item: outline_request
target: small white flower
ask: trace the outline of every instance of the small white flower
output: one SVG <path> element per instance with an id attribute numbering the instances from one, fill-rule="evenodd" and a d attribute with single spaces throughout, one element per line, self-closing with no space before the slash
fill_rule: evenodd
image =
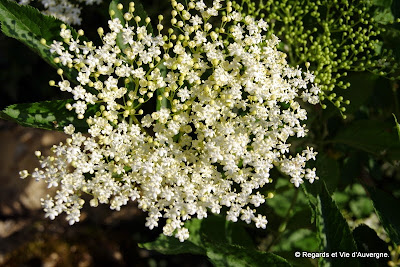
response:
<path id="1" fill-rule="evenodd" d="M 71 31 L 68 29 L 64 29 L 62 28 L 60 32 L 60 36 L 65 39 L 69 39 L 72 38 Z"/>
<path id="2" fill-rule="evenodd" d="M 267 221 L 266 216 L 262 216 L 261 214 L 258 214 L 258 216 L 253 218 L 253 220 L 255 223 L 257 228 L 260 228 L 265 229 L 268 222 L 268 219 Z"/>
<path id="3" fill-rule="evenodd" d="M 64 132 L 69 135 L 71 135 L 75 132 L 75 128 L 74 125 L 70 124 L 69 125 L 64 127 Z"/>
<path id="4" fill-rule="evenodd" d="M 116 33 L 119 33 L 122 29 L 123 27 L 120 20 L 118 19 L 120 18 L 116 18 L 112 20 L 107 21 L 109 22 L 108 23 L 110 30 L 111 30 Z"/>
<path id="5" fill-rule="evenodd" d="M 182 242 L 189 238 L 189 233 L 188 229 L 184 228 L 180 228 L 179 230 L 178 228 L 176 235 L 175 233 L 175 237 L 179 239 Z"/>
<path id="6" fill-rule="evenodd" d="M 29 176 L 29 172 L 27 170 L 23 170 L 19 172 L 20 178 L 23 179 L 24 179 Z"/>

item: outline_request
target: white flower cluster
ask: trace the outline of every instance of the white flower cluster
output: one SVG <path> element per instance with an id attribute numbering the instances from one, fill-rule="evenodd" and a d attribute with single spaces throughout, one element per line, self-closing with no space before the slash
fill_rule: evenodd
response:
<path id="1" fill-rule="evenodd" d="M 79 5 L 75 4 L 70 1 L 66 0 L 40 0 L 39 2 L 43 5 L 44 9 L 43 14 L 50 15 L 55 17 L 66 23 L 80 25 L 82 20 L 80 16 L 81 16 L 81 8 Z M 100 4 L 103 0 L 77 0 L 77 2 L 87 5 Z M 19 4 L 23 5 L 27 5 L 34 1 L 30 0 L 19 0 Z"/>
<path id="2" fill-rule="evenodd" d="M 300 98 L 313 104 L 318 103 L 319 88 L 311 83 L 315 77 L 310 73 L 289 67 L 283 54 L 276 49 L 279 40 L 274 36 L 267 40 L 264 34 L 268 27 L 264 21 L 241 15 L 232 8 L 232 3 L 215 0 L 210 8 L 202 0 L 189 2 L 187 7 L 172 0 L 172 26 L 166 36 L 161 35 L 163 17 L 159 15 L 158 34 L 150 34 L 147 29 L 150 18 L 144 19 L 147 26 L 140 26 L 141 18 L 133 16 L 134 4 L 130 5 L 123 24 L 117 17 L 109 21 L 110 32 L 104 35 L 103 28 L 98 30 L 104 43 L 100 48 L 74 38 L 65 26 L 60 33 L 66 43 L 54 42 L 50 50 L 58 55 L 56 61 L 79 71 L 77 79 L 80 85 L 74 86 L 64 79 L 57 84 L 61 90 L 71 92 L 76 102 L 66 107 L 76 112 L 82 119 L 88 104 L 102 103 L 96 115 L 87 120 L 90 128 L 87 135 L 76 132 L 72 125 L 65 127 L 65 132 L 71 136 L 65 143 L 54 146 L 50 157 L 40 157 L 41 169 L 36 169 L 31 176 L 46 181 L 50 187 L 59 187 L 55 196 L 42 201 L 46 216 L 52 219 L 64 211 L 71 225 L 79 220 L 80 210 L 84 202 L 82 195 L 91 195 L 90 205 L 95 207 L 100 203 L 109 204 L 111 209 L 118 210 L 129 201 L 137 201 L 138 207 L 148 213 L 146 225 L 151 229 L 158 226 L 161 216 L 167 219 L 163 231 L 166 236 L 174 235 L 182 241 L 190 236 L 183 224 L 192 217 L 205 218 L 208 212 L 219 214 L 225 206 L 228 220 L 235 222 L 239 219 L 249 223 L 253 221 L 258 228 L 265 228 L 268 220 L 254 209 L 266 201 L 259 189 L 271 182 L 270 171 L 274 166 L 289 177 L 297 188 L 305 179 L 312 183 L 316 178 L 315 169 L 306 169 L 306 162 L 317 155 L 310 147 L 295 156 L 290 156 L 288 138 L 292 136 L 304 137 L 307 131 L 302 123 L 307 117 L 307 112 L 296 100 Z M 154 106 L 153 112 L 142 111 Z M 28 172 L 22 171 L 21 176 L 26 177 Z M 227 13 L 221 16 L 222 8 Z"/>

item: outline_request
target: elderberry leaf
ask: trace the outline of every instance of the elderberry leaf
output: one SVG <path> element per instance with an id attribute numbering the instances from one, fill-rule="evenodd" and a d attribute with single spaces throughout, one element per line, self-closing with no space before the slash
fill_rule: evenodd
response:
<path id="1" fill-rule="evenodd" d="M 317 196 L 316 217 L 318 236 L 320 240 L 320 248 L 321 252 L 325 252 L 330 254 L 338 251 L 338 247 L 341 251 L 350 253 L 358 251 L 348 224 L 340 212 L 336 204 L 329 194 L 325 186 L 321 186 L 320 194 Z M 360 266 L 356 258 L 326 257 L 319 259 L 319 266 Z"/>
<path id="2" fill-rule="evenodd" d="M 377 188 L 366 187 L 366 188 L 371 198 L 376 212 L 384 228 L 388 234 L 391 240 L 398 245 L 400 244 L 400 216 L 398 210 L 400 204 L 400 200 L 394 197 L 390 194 L 383 191 Z"/>
<path id="3" fill-rule="evenodd" d="M 21 6 L 14 1 L 4 0 L 0 0 L 0 18 L 1 28 L 4 34 L 17 40 L 23 43 L 40 56 L 53 67 L 63 69 L 63 74 L 72 81 L 76 82 L 77 71 L 61 64 L 57 64 L 53 61 L 57 54 L 51 55 L 49 45 L 54 40 L 61 40 L 60 34 L 60 27 L 63 23 L 62 21 L 50 16 L 43 15 L 40 11 L 30 6 Z M 77 36 L 77 32 L 71 27 L 67 25 L 66 27 L 71 30 L 72 36 Z M 44 45 L 41 41 L 42 37 L 48 43 Z"/>
<path id="4" fill-rule="evenodd" d="M 0 118 L 13 121 L 23 126 L 39 128 L 50 130 L 54 130 L 63 131 L 63 127 L 73 123 L 77 131 L 82 132 L 87 132 L 88 126 L 85 119 L 81 120 L 77 119 L 77 115 L 74 111 L 70 111 L 65 108 L 66 103 L 72 104 L 75 100 L 69 99 L 66 100 L 58 100 L 30 103 L 14 104 L 7 107 L 4 110 L 0 111 Z M 85 115 L 86 118 L 94 114 L 98 107 L 94 106 L 88 106 Z"/>
<path id="5" fill-rule="evenodd" d="M 290 266 L 290 264 L 283 258 L 275 254 L 259 251 L 255 249 L 254 245 L 244 229 L 239 224 L 226 221 L 222 216 L 210 216 L 201 220 L 197 219 L 193 219 L 185 223 L 190 233 L 189 239 L 181 242 L 174 237 L 167 237 L 162 235 L 155 241 L 143 244 L 139 244 L 140 247 L 157 251 L 164 254 L 177 254 L 186 253 L 206 255 L 215 266 Z"/>

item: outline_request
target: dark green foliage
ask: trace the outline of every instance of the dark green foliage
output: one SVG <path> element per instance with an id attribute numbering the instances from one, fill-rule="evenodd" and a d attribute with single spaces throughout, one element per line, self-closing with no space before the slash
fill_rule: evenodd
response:
<path id="1" fill-rule="evenodd" d="M 379 238 L 374 230 L 365 225 L 361 225 L 353 230 L 353 236 L 356 242 L 358 251 L 368 253 L 385 253 L 390 254 L 388 248 L 387 244 Z M 387 264 L 388 258 L 382 257 L 378 259 L 374 258 L 360 258 L 360 264 L 363 266 L 384 266 Z"/>
<path id="2" fill-rule="evenodd" d="M 399 246 L 400 243 L 400 214 L 399 212 L 400 200 L 395 198 L 389 194 L 377 188 L 367 188 L 367 189 L 373 202 L 376 212 L 382 223 L 392 242 Z"/>
<path id="3" fill-rule="evenodd" d="M 320 248 L 321 252 L 325 252 L 332 253 L 340 251 L 350 253 L 358 250 L 357 248 L 349 227 L 346 221 L 343 217 L 335 203 L 330 196 L 329 193 L 323 185 L 320 193 L 317 197 L 316 218 L 318 233 L 320 240 Z M 333 266 L 348 265 L 355 266 L 359 266 L 357 259 L 351 258 L 343 258 L 339 257 L 335 258 L 331 257 L 320 258 L 320 266 L 329 266 L 330 263 Z"/>
<path id="4" fill-rule="evenodd" d="M 206 255 L 215 266 L 291 266 L 288 262 L 282 258 L 272 253 L 268 253 L 256 250 L 250 238 L 246 232 L 239 224 L 235 224 L 231 222 L 225 221 L 223 217 L 217 216 L 211 216 L 203 220 L 193 219 L 184 225 L 190 230 L 190 235 L 189 239 L 182 243 L 174 237 L 167 237 L 162 235 L 155 241 L 149 243 L 141 244 L 140 246 L 147 249 L 151 249 L 166 254 L 189 253 Z"/>
<path id="5" fill-rule="evenodd" d="M 74 82 L 78 72 L 74 69 L 70 69 L 59 64 L 54 63 L 53 59 L 56 58 L 50 52 L 49 46 L 53 40 L 58 40 L 62 39 L 59 35 L 60 31 L 61 21 L 53 17 L 43 15 L 36 9 L 29 6 L 19 6 L 16 2 L 7 0 L 0 0 L 0 16 L 1 28 L 4 34 L 20 41 L 38 54 L 49 64 L 56 68 L 62 68 L 65 76 Z M 73 36 L 76 37 L 77 33 L 72 27 L 67 26 L 71 31 Z M 42 37 L 48 44 L 42 44 L 41 41 Z"/>
<path id="6" fill-rule="evenodd" d="M 350 147 L 370 153 L 377 157 L 385 158 L 395 160 L 400 159 L 400 143 L 398 142 L 398 138 L 391 124 L 375 120 L 360 120 L 349 124 L 349 125 L 340 131 L 331 142 L 336 143 L 344 144 Z"/>

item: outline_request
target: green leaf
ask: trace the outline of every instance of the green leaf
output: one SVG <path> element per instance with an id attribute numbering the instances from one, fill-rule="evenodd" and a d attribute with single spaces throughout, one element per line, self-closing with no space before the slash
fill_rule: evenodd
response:
<path id="1" fill-rule="evenodd" d="M 222 266 L 242 267 L 247 266 L 261 267 L 270 266 L 291 266 L 285 259 L 277 255 L 270 253 L 253 250 L 238 246 L 229 245 L 225 243 L 211 242 L 206 242 L 207 252 L 207 256 L 213 264 L 213 265 L 217 267 Z"/>
<path id="2" fill-rule="evenodd" d="M 376 6 L 377 8 L 374 15 L 374 20 L 377 22 L 385 25 L 393 22 L 394 17 L 391 10 L 392 2 L 392 0 L 373 0 L 372 3 L 372 4 Z"/>
<path id="3" fill-rule="evenodd" d="M 295 194 L 297 189 L 289 186 L 288 187 L 280 188 L 276 191 L 273 198 L 269 199 L 267 203 L 265 204 L 272 208 L 275 214 L 282 218 L 285 218 L 290 208 L 292 199 Z"/>
<path id="4" fill-rule="evenodd" d="M 165 88 L 161 88 L 156 90 L 156 98 L 157 96 L 156 109 L 157 111 L 161 109 L 162 108 L 168 108 L 168 99 L 164 96 Z M 166 77 L 167 73 L 167 69 L 165 65 L 164 64 L 164 60 L 162 60 L 158 66 L 159 70 L 160 68 L 161 75 L 162 77 Z M 161 100 L 158 100 L 158 97 L 161 96 Z"/>
<path id="5" fill-rule="evenodd" d="M 391 255 L 388 249 L 388 245 L 384 241 L 379 238 L 374 230 L 365 225 L 361 225 L 353 230 L 353 236 L 356 242 L 357 246 L 359 252 L 366 253 L 387 253 L 387 255 Z M 359 258 L 360 264 L 363 266 L 368 266 L 372 267 L 375 266 L 377 267 L 382 266 L 386 266 L 389 258 L 382 257 L 378 259 L 372 257 L 370 258 Z"/>
<path id="6" fill-rule="evenodd" d="M 235 222 L 228 221 L 222 216 L 209 216 L 209 217 L 201 221 L 201 234 L 207 237 L 212 237 L 212 241 L 234 245 L 239 245 L 243 247 L 255 248 L 252 240 L 246 231 L 241 224 L 241 222 Z"/>
<path id="7" fill-rule="evenodd" d="M 350 209 L 356 218 L 365 218 L 370 216 L 373 211 L 373 207 L 372 203 L 370 199 L 366 197 L 359 197 L 355 199 L 350 201 L 349 205 Z"/>
<path id="8" fill-rule="evenodd" d="M 320 154 L 317 158 L 316 164 L 317 172 L 318 177 L 323 177 L 324 181 L 327 185 L 328 189 L 332 190 L 333 192 L 335 188 L 336 188 L 340 178 L 340 172 L 339 165 L 338 161 L 332 158 L 325 154 Z"/>
<path id="9" fill-rule="evenodd" d="M 399 18 L 400 16 L 400 1 L 398 0 L 393 0 L 392 6 L 391 7 L 393 14 L 396 17 L 394 18 Z"/>
<path id="10" fill-rule="evenodd" d="M 356 150 L 351 150 L 342 161 L 342 163 L 340 166 L 341 175 L 340 180 L 341 185 L 344 187 L 349 184 L 350 184 L 354 183 L 355 179 L 360 176 L 361 171 L 364 164 L 363 162 L 367 162 L 370 155 L 367 154 L 362 151 Z"/>
<path id="11" fill-rule="evenodd" d="M 59 100 L 39 102 L 34 103 L 14 104 L 7 107 L 2 111 L 0 111 L 0 118 L 13 121 L 23 126 L 39 128 L 50 130 L 57 130 L 62 131 L 64 126 L 71 124 L 75 126 L 76 130 L 82 132 L 87 132 L 88 126 L 85 119 L 81 120 L 77 119 L 77 115 L 74 111 L 70 111 L 65 108 L 66 103 L 72 103 L 75 101 L 69 98 L 68 100 Z M 86 112 L 86 117 L 94 114 L 97 109 L 96 105 L 92 106 L 88 106 L 88 110 Z"/>
<path id="12" fill-rule="evenodd" d="M 343 206 L 349 202 L 350 198 L 349 194 L 337 191 L 333 193 L 332 197 L 339 207 Z"/>
<path id="13" fill-rule="evenodd" d="M 391 6 L 392 2 L 392 0 L 372 0 L 371 3 L 376 6 L 385 7 L 386 7 L 386 8 Z"/>
<path id="14" fill-rule="evenodd" d="M 125 10 L 119 10 L 117 7 L 117 5 L 121 2 L 117 0 L 112 0 L 110 3 L 109 7 L 110 15 L 112 11 L 115 14 L 110 17 L 113 19 L 118 18 L 123 26 L 124 24 L 125 26 L 125 20 L 123 16 L 124 12 L 123 11 Z M 122 35 L 122 31 L 117 34 L 116 42 L 121 51 L 125 51 L 126 48 L 128 48 L 128 44 L 124 44 Z M 127 8 L 126 6 L 125 9 Z"/>
<path id="15" fill-rule="evenodd" d="M 239 223 L 226 222 L 224 218 L 220 216 L 210 216 L 204 220 L 193 219 L 185 223 L 185 227 L 189 229 L 190 235 L 189 239 L 182 243 L 174 237 L 168 237 L 161 235 L 156 241 L 139 245 L 140 247 L 148 249 L 153 249 L 165 254 L 175 254 L 186 253 L 206 255 L 215 266 L 291 266 L 286 260 L 272 253 L 261 252 L 255 249 L 250 238 L 245 231 L 241 227 Z"/>
<path id="16" fill-rule="evenodd" d="M 313 231 L 310 229 L 300 228 L 290 231 L 285 231 L 278 244 L 273 247 L 271 251 L 279 253 L 280 252 L 287 251 L 292 252 L 292 256 L 294 256 L 293 251 L 318 251 L 318 242 L 315 231 Z M 307 219 L 309 225 L 309 215 Z"/>
<path id="17" fill-rule="evenodd" d="M 374 19 L 379 23 L 386 25 L 387 24 L 393 23 L 394 19 L 394 17 L 389 7 L 385 9 L 381 9 L 375 13 Z"/>
<path id="18" fill-rule="evenodd" d="M 204 218 L 203 220 L 197 219 L 194 219 L 190 220 L 185 223 L 185 227 L 189 230 L 190 234 L 189 238 L 188 240 L 192 242 L 196 245 L 201 247 L 203 246 L 202 241 L 202 228 L 201 228 Z"/>
<path id="19" fill-rule="evenodd" d="M 352 123 L 339 132 L 334 139 L 327 142 L 344 144 L 349 146 L 372 154 L 379 157 L 383 157 L 388 159 L 399 160 L 400 158 L 400 144 L 391 124 L 380 121 L 372 120 L 360 120 Z"/>
<path id="20" fill-rule="evenodd" d="M 64 75 L 72 81 L 76 82 L 77 71 L 53 62 L 54 57 L 50 52 L 48 45 L 43 45 L 40 41 L 43 37 L 48 43 L 53 41 L 62 39 L 59 35 L 60 31 L 60 26 L 63 22 L 53 17 L 47 16 L 44 15 L 34 8 L 29 6 L 20 6 L 14 1 L 4 0 L 0 0 L 0 16 L 1 28 L 4 34 L 20 41 L 26 45 L 40 56 L 51 65 L 56 68 L 62 68 L 64 71 Z M 77 32 L 71 27 L 67 26 L 68 29 L 70 29 L 73 36 L 77 36 Z"/>
<path id="21" fill-rule="evenodd" d="M 140 26 L 146 26 L 149 33 L 153 33 L 153 29 L 151 25 L 151 24 L 146 25 L 145 20 L 148 16 L 142 5 L 139 1 L 133 0 L 112 0 L 110 3 L 109 7 L 110 15 L 112 11 L 113 12 L 112 19 L 118 18 L 123 26 L 126 22 L 123 15 L 129 11 L 129 3 L 133 1 L 135 10 L 133 13 L 133 17 L 138 16 L 142 19 L 141 20 L 138 24 Z M 123 44 L 122 32 L 121 32 L 117 34 L 117 38 L 116 40 L 117 44 L 122 51 L 124 51 L 127 47 L 128 49 L 128 44 Z M 122 10 L 118 9 L 118 4 L 122 4 L 123 5 L 123 9 Z M 134 19 L 130 20 L 135 27 L 137 25 Z"/>
<path id="22" fill-rule="evenodd" d="M 330 254 L 339 250 L 343 252 L 356 252 L 357 250 L 356 244 L 351 234 L 350 228 L 340 212 L 338 208 L 327 191 L 326 186 L 322 186 L 322 189 L 320 193 L 317 197 L 316 218 L 318 235 L 320 239 L 320 250 Z M 356 258 L 326 257 L 324 258 L 320 258 L 320 266 L 360 266 Z"/>
<path id="23" fill-rule="evenodd" d="M 278 256 L 282 257 L 286 260 L 294 267 L 313 267 L 317 266 L 318 263 L 316 259 L 301 257 L 296 257 L 294 253 L 296 251 L 294 250 L 290 251 L 283 251 L 275 252 Z M 306 250 L 303 251 L 317 251 L 308 249 Z"/>
<path id="24" fill-rule="evenodd" d="M 360 107 L 362 105 L 368 100 L 373 93 L 375 85 L 377 84 L 378 76 L 372 74 L 368 72 L 363 72 L 359 73 L 355 72 L 350 74 L 345 78 L 345 82 L 349 82 L 352 86 L 347 90 L 343 90 L 341 93 L 344 99 L 350 100 L 350 104 L 346 108 L 346 113 L 348 114 L 356 112 Z"/>
<path id="25" fill-rule="evenodd" d="M 192 254 L 196 254 L 205 255 L 206 251 L 202 248 L 196 245 L 188 240 L 181 242 L 177 238 L 173 237 L 168 237 L 162 234 L 154 241 L 146 243 L 139 244 L 139 248 L 144 248 L 150 250 L 155 250 L 163 254 L 170 255 L 183 254 L 187 253 Z"/>
<path id="26" fill-rule="evenodd" d="M 157 100 L 156 109 L 157 111 L 163 108 L 167 108 L 168 106 L 168 99 L 163 95 L 165 91 L 165 89 L 163 88 L 156 90 Z M 158 97 L 161 96 L 161 100 L 158 100 Z"/>
<path id="27" fill-rule="evenodd" d="M 400 245 L 400 214 L 398 210 L 400 205 L 400 200 L 395 198 L 391 195 L 377 188 L 366 187 L 367 191 L 368 191 L 373 202 L 374 207 L 377 214 L 384 228 L 392 241 L 398 245 Z"/>
<path id="28" fill-rule="evenodd" d="M 395 120 L 397 133 L 398 133 L 399 138 L 400 140 L 400 124 L 399 124 L 395 115 L 396 114 L 392 114 Z"/>
<path id="29" fill-rule="evenodd" d="M 308 201 L 308 205 L 310 209 L 311 213 L 311 217 L 310 220 L 312 224 L 315 220 L 316 222 L 317 213 L 316 206 L 317 208 L 318 201 L 317 196 L 321 190 L 321 182 L 311 184 L 307 183 L 303 183 L 301 186 L 304 193 Z"/>

